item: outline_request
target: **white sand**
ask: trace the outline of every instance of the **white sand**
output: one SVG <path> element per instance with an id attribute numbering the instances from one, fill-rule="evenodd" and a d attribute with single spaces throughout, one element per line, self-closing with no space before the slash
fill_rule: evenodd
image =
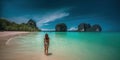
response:
<path id="1" fill-rule="evenodd" d="M 26 32 L 14 31 L 3 31 L 5 32 L 0 32 L 0 37 L 1 37 L 14 36 L 19 34 L 28 33 L 30 32 Z"/>
<path id="2" fill-rule="evenodd" d="M 8 43 L 8 39 L 9 40 L 13 37 L 17 36 L 17 35 L 29 33 L 29 32 L 16 31 L 3 31 L 5 32 L 0 32 L 0 47 L 4 46 L 6 43 L 7 41 Z"/>

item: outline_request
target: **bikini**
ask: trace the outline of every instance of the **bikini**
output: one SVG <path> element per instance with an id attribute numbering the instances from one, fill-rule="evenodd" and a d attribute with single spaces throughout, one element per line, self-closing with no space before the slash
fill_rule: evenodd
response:
<path id="1" fill-rule="evenodd" d="M 49 45 L 47 41 L 45 39 L 45 45 L 48 46 Z"/>

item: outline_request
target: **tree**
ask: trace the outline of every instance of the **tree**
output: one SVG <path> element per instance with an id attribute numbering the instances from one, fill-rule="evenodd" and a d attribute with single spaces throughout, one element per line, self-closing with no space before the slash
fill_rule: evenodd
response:
<path id="1" fill-rule="evenodd" d="M 7 21 L 9 20 L 4 19 L 0 19 L 0 31 L 42 31 L 40 30 L 36 27 L 36 22 L 30 19 L 28 22 L 29 23 L 16 24 L 18 23 Z"/>

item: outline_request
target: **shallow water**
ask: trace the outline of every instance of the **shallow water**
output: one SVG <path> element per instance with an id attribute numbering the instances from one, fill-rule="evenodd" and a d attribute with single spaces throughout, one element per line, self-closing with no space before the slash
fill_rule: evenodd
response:
<path id="1" fill-rule="evenodd" d="M 94 33 L 86 32 L 88 33 L 82 32 L 47 32 L 49 35 L 50 39 L 50 43 L 49 52 L 51 55 L 47 56 L 44 55 L 44 47 L 43 42 L 44 36 L 46 32 L 37 32 L 35 33 L 31 33 L 27 35 L 22 35 L 12 38 L 3 49 L 0 50 L 0 60 L 120 60 L 120 32 L 108 32 Z"/>

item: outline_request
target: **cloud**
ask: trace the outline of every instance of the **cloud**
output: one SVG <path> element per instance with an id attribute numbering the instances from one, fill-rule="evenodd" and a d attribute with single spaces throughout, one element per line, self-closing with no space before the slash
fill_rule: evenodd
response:
<path id="1" fill-rule="evenodd" d="M 55 31 L 55 29 L 51 29 L 41 28 L 42 31 Z"/>
<path id="2" fill-rule="evenodd" d="M 61 19 L 70 15 L 67 11 L 71 8 L 61 8 L 63 9 L 49 11 L 43 14 L 44 13 L 34 14 L 30 14 L 32 15 L 28 14 L 20 16 L 15 16 L 7 18 L 8 20 L 13 21 L 17 23 L 26 23 L 29 19 L 33 18 L 32 19 L 36 21 L 37 26 L 41 29 L 44 27 L 42 26 L 48 26 L 50 21 L 51 22 L 52 22 L 58 19 Z M 42 30 L 46 30 L 48 29 L 44 29 Z"/>
<path id="3" fill-rule="evenodd" d="M 41 18 L 37 23 L 38 26 L 41 26 L 45 24 L 56 20 L 64 17 L 69 16 L 69 13 L 65 12 L 65 10 L 60 10 L 53 12 L 49 14 L 47 14 L 41 17 Z"/>
<path id="4" fill-rule="evenodd" d="M 74 27 L 72 27 L 68 29 L 69 31 L 76 30 L 78 29 Z"/>

